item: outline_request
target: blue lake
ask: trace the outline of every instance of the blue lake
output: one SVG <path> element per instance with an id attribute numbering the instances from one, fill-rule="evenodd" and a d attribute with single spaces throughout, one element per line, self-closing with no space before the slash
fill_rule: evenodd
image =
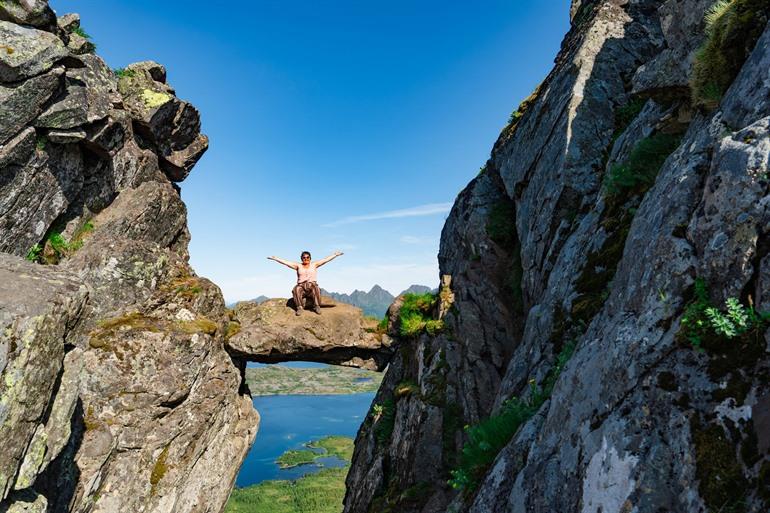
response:
<path id="1" fill-rule="evenodd" d="M 282 470 L 275 464 L 275 460 L 288 449 L 300 449 L 306 442 L 332 435 L 340 435 L 354 438 L 369 409 L 375 393 L 361 393 L 345 395 L 283 395 L 254 397 L 253 402 L 261 417 L 260 427 L 254 444 L 243 464 L 236 481 L 236 486 L 241 487 L 252 485 L 265 480 L 280 479 L 294 479 L 321 469 L 316 465 L 307 465 Z M 340 461 L 332 458 L 323 458 L 319 461 L 326 466 L 340 465 Z"/>

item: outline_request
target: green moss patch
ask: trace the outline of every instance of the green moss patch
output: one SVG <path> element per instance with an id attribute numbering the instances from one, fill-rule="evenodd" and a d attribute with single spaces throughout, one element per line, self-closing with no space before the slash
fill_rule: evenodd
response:
<path id="1" fill-rule="evenodd" d="M 691 426 L 696 458 L 696 476 L 700 482 L 698 488 L 701 496 L 711 511 L 718 511 L 738 513 L 745 510 L 741 502 L 748 488 L 749 484 L 737 459 L 736 450 L 723 428 L 715 424 L 710 424 L 704 427 L 694 419 Z"/>
<path id="2" fill-rule="evenodd" d="M 150 495 L 154 496 L 157 490 L 157 486 L 166 474 L 168 470 L 167 460 L 168 454 L 169 446 L 165 446 L 155 463 L 151 472 L 150 478 L 151 490 Z"/>

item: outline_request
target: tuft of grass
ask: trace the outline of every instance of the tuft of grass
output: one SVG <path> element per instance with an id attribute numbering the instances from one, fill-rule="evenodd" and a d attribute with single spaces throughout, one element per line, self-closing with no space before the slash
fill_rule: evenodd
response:
<path id="1" fill-rule="evenodd" d="M 491 465 L 498 454 L 510 441 L 518 429 L 537 412 L 540 405 L 517 398 L 513 398 L 506 402 L 498 414 L 490 417 L 474 426 L 466 426 L 467 441 L 462 450 L 459 468 L 451 471 L 451 478 L 448 483 L 455 489 L 471 491 L 476 489 L 487 470 Z"/>
<path id="2" fill-rule="evenodd" d="M 713 4 L 704 17 L 706 40 L 696 54 L 693 65 L 690 84 L 693 102 L 696 106 L 712 109 L 717 107 L 722 96 L 734 80 L 762 33 L 770 15 L 770 2 L 766 0 L 719 0 Z"/>
<path id="3" fill-rule="evenodd" d="M 625 162 L 613 165 L 605 178 L 604 186 L 610 195 L 633 194 L 643 194 L 653 185 L 659 171 L 666 159 L 679 146 L 682 136 L 662 133 L 657 133 L 640 141 L 633 149 Z"/>
<path id="4" fill-rule="evenodd" d="M 79 26 L 72 30 L 72 33 L 76 34 L 86 39 L 91 39 L 91 36 L 81 27 Z"/>
<path id="5" fill-rule="evenodd" d="M 431 335 L 435 335 L 443 329 L 443 321 L 432 319 L 432 314 L 438 300 L 437 295 L 431 293 L 415 294 L 410 293 L 405 295 L 402 305 L 399 311 L 399 335 L 406 337 L 415 337 L 424 331 Z"/>
<path id="6" fill-rule="evenodd" d="M 31 262 L 39 262 L 43 249 L 40 244 L 36 244 L 31 247 L 25 258 Z"/>
<path id="7" fill-rule="evenodd" d="M 529 399 L 511 398 L 504 404 L 498 414 L 490 417 L 473 426 L 466 426 L 467 441 L 463 447 L 458 468 L 451 471 L 449 483 L 453 488 L 469 492 L 475 490 L 501 450 L 509 443 L 520 427 L 533 417 L 551 395 L 557 378 L 574 352 L 575 346 L 574 342 L 566 343 L 561 352 L 557 355 L 556 360 L 541 386 L 536 386 L 533 379 L 530 383 L 531 391 Z"/>
<path id="8" fill-rule="evenodd" d="M 407 380 L 400 383 L 395 387 L 394 391 L 394 395 L 398 398 L 405 397 L 411 395 L 420 395 L 420 388 L 417 384 L 412 381 Z"/>

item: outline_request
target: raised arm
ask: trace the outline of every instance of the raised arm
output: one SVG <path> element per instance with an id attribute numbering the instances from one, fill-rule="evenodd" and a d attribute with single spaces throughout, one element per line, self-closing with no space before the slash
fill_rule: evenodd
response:
<path id="1" fill-rule="evenodd" d="M 315 262 L 317 266 L 321 266 L 337 257 L 342 255 L 343 253 L 339 251 L 337 251 L 331 255 L 320 260 Z"/>
<path id="2" fill-rule="evenodd" d="M 289 261 L 279 258 L 275 256 L 269 256 L 268 259 L 271 260 L 275 261 L 288 267 L 295 270 L 298 269 L 299 264 L 294 262 Z"/>

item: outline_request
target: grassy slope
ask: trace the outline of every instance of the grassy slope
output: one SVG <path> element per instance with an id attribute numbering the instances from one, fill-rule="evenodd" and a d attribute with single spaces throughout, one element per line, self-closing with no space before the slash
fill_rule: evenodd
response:
<path id="1" fill-rule="evenodd" d="M 225 509 L 225 513 L 338 513 L 342 511 L 342 503 L 345 492 L 345 479 L 349 466 L 341 468 L 328 468 L 293 481 L 279 480 L 265 481 L 257 485 L 234 489 Z M 297 456 L 297 460 L 312 458 L 309 463 L 320 457 L 334 455 L 349 463 L 352 457 L 353 447 L 353 439 L 346 437 L 330 436 L 307 444 L 310 447 L 324 451 L 316 453 L 310 450 L 288 451 L 279 458 L 279 462 L 290 453 L 310 453 Z"/>
<path id="2" fill-rule="evenodd" d="M 345 492 L 345 479 L 348 469 L 344 468 L 329 468 L 308 476 L 292 481 L 266 481 L 257 485 L 233 490 L 224 513 L 340 513 Z"/>

